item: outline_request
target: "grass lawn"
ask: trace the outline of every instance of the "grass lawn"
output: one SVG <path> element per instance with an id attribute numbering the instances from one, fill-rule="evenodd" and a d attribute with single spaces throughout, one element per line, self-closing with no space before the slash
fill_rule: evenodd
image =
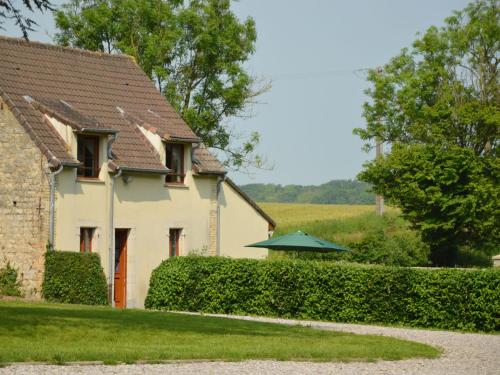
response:
<path id="1" fill-rule="evenodd" d="M 264 359 L 322 361 L 380 360 L 395 360 L 416 357 L 435 357 L 439 355 L 439 350 L 423 344 L 380 336 L 366 336 L 264 323 L 136 310 L 117 310 L 106 307 L 94 307 L 40 303 L 0 301 L 0 362 L 36 361 L 58 363 L 73 361 L 102 361 L 109 363 L 187 359 L 229 360 Z"/>

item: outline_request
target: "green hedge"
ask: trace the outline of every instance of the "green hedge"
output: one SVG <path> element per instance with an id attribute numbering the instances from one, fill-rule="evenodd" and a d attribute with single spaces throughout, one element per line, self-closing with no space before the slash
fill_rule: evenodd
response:
<path id="1" fill-rule="evenodd" d="M 163 262 L 152 274 L 145 306 L 150 309 L 195 311 L 217 313 L 245 314 L 343 322 L 401 324 L 410 326 L 468 330 L 500 331 L 500 271 L 495 269 L 477 270 L 400 268 L 396 267 L 351 265 L 338 263 L 281 259 L 261 261 L 212 257 L 176 257 Z"/>
<path id="2" fill-rule="evenodd" d="M 108 291 L 107 282 L 97 254 L 83 254 L 78 252 L 60 251 L 48 251 L 45 256 L 45 270 L 42 291 L 44 298 L 49 301 L 67 303 L 95 305 L 104 305 L 108 303 Z"/>

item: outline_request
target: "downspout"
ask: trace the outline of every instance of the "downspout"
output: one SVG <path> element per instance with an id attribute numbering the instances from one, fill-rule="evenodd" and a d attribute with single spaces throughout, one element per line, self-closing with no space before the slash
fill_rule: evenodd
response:
<path id="1" fill-rule="evenodd" d="M 58 168 L 53 172 L 49 173 L 50 196 L 49 211 L 49 233 L 48 250 L 50 251 L 54 250 L 55 234 L 55 202 L 56 180 L 56 176 L 63 171 L 63 166 L 61 163 Z"/>
<path id="2" fill-rule="evenodd" d="M 216 219 L 217 224 L 216 237 L 216 256 L 220 256 L 221 255 L 220 246 L 221 241 L 220 238 L 221 232 L 220 225 L 221 219 L 220 200 L 221 186 L 222 184 L 225 180 L 225 175 L 221 176 L 218 176 L 216 186 L 216 205 L 217 203 L 216 213 L 217 221 Z"/>
<path id="3" fill-rule="evenodd" d="M 121 168 L 117 167 L 117 173 L 110 178 L 109 195 L 108 199 L 109 203 L 109 214 L 108 237 L 109 252 L 108 256 L 109 262 L 108 272 L 109 270 L 108 281 L 108 286 L 109 300 L 112 306 L 115 307 L 114 296 L 114 265 L 115 261 L 114 256 L 115 255 L 114 248 L 115 244 L 114 231 L 114 188 L 116 179 L 121 176 L 122 172 Z M 114 159 L 111 147 L 116 140 L 118 134 L 112 134 L 108 140 L 107 148 L 107 152 L 108 160 Z"/>
<path id="4" fill-rule="evenodd" d="M 122 175 L 122 169 L 118 169 L 118 171 L 115 175 L 111 176 L 110 182 L 109 205 L 109 269 L 109 300 L 111 301 L 112 307 L 115 307 L 114 294 L 114 277 L 115 253 L 114 249 L 115 245 L 114 228 L 114 190 L 115 180 Z"/>

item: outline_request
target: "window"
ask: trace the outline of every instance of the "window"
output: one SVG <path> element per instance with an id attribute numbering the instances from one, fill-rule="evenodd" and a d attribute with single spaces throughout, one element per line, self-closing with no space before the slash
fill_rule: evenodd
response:
<path id="1" fill-rule="evenodd" d="M 179 248 L 181 233 L 182 229 L 170 229 L 169 232 L 169 255 L 170 257 L 179 256 Z"/>
<path id="2" fill-rule="evenodd" d="M 77 172 L 77 177 L 97 178 L 99 174 L 99 138 L 95 136 L 78 136 L 78 140 L 77 157 L 82 164 L 78 167 Z"/>
<path id="3" fill-rule="evenodd" d="M 166 167 L 172 170 L 166 177 L 166 183 L 176 183 L 183 184 L 185 175 L 184 170 L 184 144 L 173 144 L 167 143 L 166 146 Z"/>
<path id="4" fill-rule="evenodd" d="M 92 253 L 92 241 L 94 233 L 95 228 L 86 228 L 82 227 L 81 229 L 80 227 L 80 252 L 83 253 Z"/>

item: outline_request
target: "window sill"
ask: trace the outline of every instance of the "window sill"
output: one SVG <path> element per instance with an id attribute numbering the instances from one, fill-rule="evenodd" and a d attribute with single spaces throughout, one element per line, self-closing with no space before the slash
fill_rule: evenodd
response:
<path id="1" fill-rule="evenodd" d="M 100 178 L 82 177 L 77 177 L 76 180 L 76 182 L 90 183 L 101 184 L 105 184 L 105 181 L 98 179 Z"/>
<path id="2" fill-rule="evenodd" d="M 164 186 L 170 188 L 185 189 L 189 189 L 189 186 L 183 183 L 165 183 Z"/>

